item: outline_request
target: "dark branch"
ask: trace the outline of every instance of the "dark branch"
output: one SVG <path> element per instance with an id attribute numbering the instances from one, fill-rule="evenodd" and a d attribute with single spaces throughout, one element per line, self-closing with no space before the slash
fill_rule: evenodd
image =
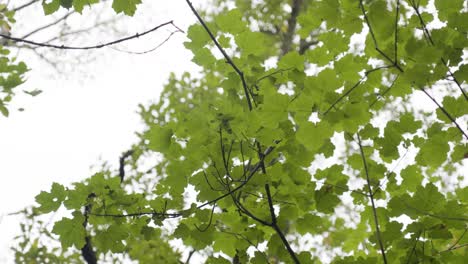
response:
<path id="1" fill-rule="evenodd" d="M 387 60 L 395 67 L 401 72 L 403 72 L 403 70 L 397 63 L 397 62 L 392 59 L 379 48 L 378 43 L 376 38 L 372 27 L 370 23 L 366 12 L 362 0 L 360 0 L 359 5 L 365 21 L 369 29 L 376 51 L 380 54 Z"/>
<path id="2" fill-rule="evenodd" d="M 20 6 L 13 8 L 12 11 L 16 11 L 15 12 L 25 8 L 37 2 L 39 2 L 39 0 L 33 0 L 31 1 L 26 3 Z"/>
<path id="3" fill-rule="evenodd" d="M 247 85 L 244 75 L 244 73 L 239 69 L 219 43 L 204 21 L 195 9 L 192 4 L 189 0 L 186 0 L 186 1 L 194 15 L 195 15 L 205 30 L 209 35 L 211 39 L 214 43 L 215 45 L 222 54 L 226 60 L 228 64 L 232 65 L 231 66 L 239 76 L 240 77 L 248 105 L 250 112 L 252 109 L 252 105 Z"/>
<path id="4" fill-rule="evenodd" d="M 309 41 L 301 40 L 300 43 L 299 47 L 299 51 L 298 53 L 302 55 L 303 54 L 312 46 L 318 44 L 318 42 L 317 40 L 313 40 Z"/>
<path id="5" fill-rule="evenodd" d="M 300 11 L 302 4 L 302 0 L 292 0 L 291 10 L 291 14 L 287 22 L 288 24 L 287 30 L 283 37 L 283 39 L 281 47 L 281 56 L 282 56 L 289 52 L 291 48 L 297 23 L 297 18 L 300 12 Z"/>
<path id="6" fill-rule="evenodd" d="M 198 231 L 203 232 L 204 232 L 211 226 L 214 213 L 214 212 L 216 205 L 217 204 L 213 204 L 213 206 L 211 212 L 209 221 L 207 225 L 205 226 L 207 227 L 202 228 L 198 227 L 195 223 L 195 227 L 196 227 Z"/>
<path id="7" fill-rule="evenodd" d="M 431 35 L 428 29 L 426 24 L 419 11 L 419 8 L 414 1 L 410 1 L 411 5 L 419 19 L 421 26 L 423 29 L 424 35 L 430 44 L 433 46 L 435 45 Z M 466 100 L 468 100 L 468 95 L 463 88 L 462 88 L 460 83 L 454 75 L 451 70 L 447 62 L 444 58 L 440 59 L 444 66 L 446 66 L 448 70 L 450 76 L 452 77 L 453 81 L 457 86 L 463 95 Z"/>
<path id="8" fill-rule="evenodd" d="M 285 236 L 282 231 L 277 224 L 277 220 L 273 205 L 272 197 L 270 191 L 269 184 L 265 184 L 265 188 L 268 200 L 269 208 L 272 221 L 271 225 L 273 229 L 274 229 L 282 241 L 286 248 L 293 261 L 297 264 L 300 263 L 300 262 L 294 251 L 291 247 Z"/>
<path id="9" fill-rule="evenodd" d="M 179 29 L 176 30 L 171 32 L 167 38 L 156 46 L 155 47 L 145 51 L 138 52 L 122 50 L 114 47 L 110 47 L 113 49 L 117 51 L 129 54 L 136 55 L 141 55 L 149 53 L 155 51 L 167 42 L 168 42 L 173 35 L 179 32 L 184 32 Z"/>
<path id="10" fill-rule="evenodd" d="M 394 61 L 396 65 L 398 61 L 398 25 L 400 9 L 400 0 L 397 0 L 396 7 L 395 25 L 394 42 Z"/>
<path id="11" fill-rule="evenodd" d="M 426 94 L 437 106 L 444 114 L 458 129 L 464 136 L 467 140 L 468 139 L 468 135 L 460 126 L 456 121 L 445 108 L 436 101 L 435 98 L 430 95 L 424 88 L 420 88 L 420 90 Z"/>
<path id="12" fill-rule="evenodd" d="M 186 261 L 185 260 L 185 264 L 189 264 L 191 259 L 191 258 L 196 251 L 197 250 L 191 250 L 189 253 L 189 254 Z"/>
<path id="13" fill-rule="evenodd" d="M 97 260 L 96 253 L 93 248 L 91 237 L 88 233 L 85 238 L 85 244 L 81 249 L 81 254 L 82 256 L 85 260 L 87 264 L 97 264 Z M 88 215 L 90 214 L 91 208 L 91 199 L 92 199 L 97 196 L 93 193 L 92 193 L 88 195 L 88 204 L 84 207 L 84 211 L 83 215 L 85 219 L 83 223 L 83 227 L 87 233 L 86 229 L 88 222 Z"/>
<path id="14" fill-rule="evenodd" d="M 388 263 L 386 258 L 385 249 L 382 240 L 379 226 L 379 222 L 375 204 L 374 199 L 373 192 L 371 186 L 371 180 L 370 180 L 368 168 L 367 163 L 362 144 L 359 134 L 357 134 L 358 143 L 362 159 L 365 172 L 368 190 L 369 196 L 371 202 L 374 220 L 376 231 L 376 236 L 380 249 L 383 258 L 383 262 L 386 264 Z"/>
<path id="15" fill-rule="evenodd" d="M 124 166 L 125 168 L 125 160 L 129 157 L 134 153 L 134 150 L 129 150 L 122 154 L 122 155 L 119 159 L 119 172 L 120 182 L 122 183 L 124 181 L 125 173 Z"/>
<path id="16" fill-rule="evenodd" d="M 385 65 L 387 66 L 383 66 L 372 69 L 365 72 L 364 76 L 349 89 L 344 93 L 333 103 L 331 105 L 323 114 L 323 116 L 327 115 L 335 106 L 345 98 L 352 92 L 366 79 L 368 75 L 379 70 L 389 68 L 396 67 L 393 65 Z"/>
<path id="17" fill-rule="evenodd" d="M 4 34 L 0 34 L 0 37 L 17 42 L 22 43 L 29 44 L 34 46 L 51 48 L 65 50 L 87 50 L 103 48 L 109 46 L 113 45 L 133 39 L 138 38 L 157 30 L 165 26 L 170 25 L 175 26 L 172 20 L 161 24 L 151 29 L 144 32 L 135 34 L 136 35 L 126 37 L 102 44 L 87 46 L 70 46 L 51 44 L 41 42 L 37 42 L 28 40 L 22 38 L 12 37 Z"/>

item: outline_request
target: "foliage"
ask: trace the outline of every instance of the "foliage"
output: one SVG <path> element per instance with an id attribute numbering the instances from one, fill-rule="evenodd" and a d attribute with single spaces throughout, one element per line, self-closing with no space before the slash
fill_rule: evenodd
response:
<path id="1" fill-rule="evenodd" d="M 467 95 L 468 67 L 463 57 L 467 50 L 467 12 L 462 1 L 434 1 L 435 11 L 428 1 L 354 1 L 348 0 L 314 1 L 275 1 L 257 3 L 250 1 L 235 1 L 235 8 L 227 4 L 206 14 L 206 20 L 189 28 L 185 47 L 194 53 L 193 61 L 202 68 L 201 77 L 194 77 L 188 73 L 170 77 L 158 103 L 141 107 L 141 116 L 147 128 L 139 134 L 140 141 L 132 147 L 131 172 L 120 184 L 120 175 L 106 170 L 68 188 L 55 182 L 49 192 L 43 192 L 36 197 L 38 213 L 48 213 L 64 206 L 71 214 L 54 223 L 52 230 L 64 249 L 81 250 L 90 238 L 94 249 L 101 257 L 109 253 L 147 263 L 159 258 L 165 263 L 177 262 L 180 257 L 166 242 L 177 239 L 207 259 L 206 263 L 299 263 L 326 262 L 323 254 L 330 253 L 334 263 L 463 263 L 467 255 L 468 189 L 462 181 L 467 171 L 460 171 L 468 154 L 467 135 L 468 99 Z M 115 1 L 113 5 L 116 12 L 134 13 L 133 7 L 140 1 Z M 138 165 L 143 161 L 152 161 L 156 152 L 160 157 L 152 170 L 142 172 Z M 432 104 L 434 110 L 412 104 L 415 100 L 421 104 Z M 72 6 L 79 11 L 81 1 L 74 0 Z M 44 5 L 46 13 L 55 12 L 50 6 Z M 311 238 L 321 240 L 320 245 L 312 244 Z M 453 184 L 448 183 L 452 178 L 459 179 Z M 355 41 L 357 33 L 363 41 Z M 406 156 L 413 152 L 414 159 Z"/>
<path id="2" fill-rule="evenodd" d="M 24 82 L 24 74 L 28 71 L 26 64 L 17 61 L 15 57 L 10 56 L 10 49 L 4 46 L 6 44 L 3 40 L 0 43 L 0 112 L 4 117 L 9 115 L 8 105 L 15 94 L 15 89 Z M 0 33 L 8 33 L 12 25 L 15 21 L 14 16 L 15 11 L 8 10 L 5 4 L 0 4 L 0 28 L 2 29 Z"/>

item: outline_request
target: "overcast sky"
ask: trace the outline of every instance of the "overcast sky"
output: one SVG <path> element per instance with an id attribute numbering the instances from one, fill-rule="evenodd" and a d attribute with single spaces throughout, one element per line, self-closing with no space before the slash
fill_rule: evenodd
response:
<path id="1" fill-rule="evenodd" d="M 137 114 L 138 104 L 153 101 L 157 99 L 165 82 L 171 72 L 195 71 L 196 67 L 191 61 L 192 55 L 182 46 L 186 39 L 184 34 L 177 33 L 167 43 L 152 53 L 141 55 L 132 55 L 109 49 L 81 52 L 72 55 L 84 58 L 93 58 L 92 62 L 71 64 L 73 68 L 64 70 L 65 75 L 59 74 L 48 66 L 45 62 L 27 52 L 20 52 L 19 57 L 26 62 L 31 69 L 27 76 L 27 83 L 18 89 L 18 95 L 11 106 L 11 113 L 9 118 L 0 117 L 0 173 L 2 182 L 0 188 L 0 263 L 13 263 L 12 257 L 8 251 L 12 238 L 19 233 L 18 218 L 7 215 L 34 203 L 34 197 L 42 190 L 48 190 L 53 182 L 65 184 L 82 180 L 90 176 L 90 167 L 107 160 L 116 168 L 118 161 L 118 157 L 136 141 L 135 131 L 141 130 L 141 122 Z M 195 19 L 184 1 L 163 1 L 159 7 L 146 0 L 135 16 L 118 24 L 119 29 L 134 34 L 171 20 L 178 26 L 185 30 Z M 148 36 L 118 45 L 119 50 L 141 51 L 151 49 L 166 38 L 172 29 L 168 27 Z M 46 21 L 38 4 L 35 11 L 24 17 L 18 17 L 17 20 L 37 25 Z M 102 34 L 97 38 L 89 38 L 85 36 L 78 41 L 83 44 L 93 44 L 114 40 L 115 36 Z M 36 97 L 30 97 L 19 90 L 41 89 L 45 92 Z M 83 18 L 75 14 L 72 23 L 82 23 Z M 43 39 L 45 36 L 37 35 L 32 40 Z M 25 108 L 23 112 L 17 111 L 18 108 Z M 25 28 L 17 28 L 18 33 Z"/>

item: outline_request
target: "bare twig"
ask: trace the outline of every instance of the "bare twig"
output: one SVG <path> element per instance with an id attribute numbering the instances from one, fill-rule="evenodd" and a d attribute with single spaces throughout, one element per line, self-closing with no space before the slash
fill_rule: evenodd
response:
<path id="1" fill-rule="evenodd" d="M 157 30 L 165 26 L 170 25 L 174 25 L 173 21 L 169 21 L 161 24 L 151 29 L 144 32 L 135 34 L 136 35 L 126 37 L 109 42 L 102 44 L 87 46 L 71 46 L 51 44 L 41 42 L 37 42 L 28 40 L 22 38 L 12 37 L 4 34 L 0 34 L 0 37 L 20 43 L 24 43 L 40 47 L 45 47 L 64 50 L 87 50 L 103 48 L 109 46 L 113 45 L 133 39 L 138 38 Z"/>
<path id="2" fill-rule="evenodd" d="M 26 3 L 20 6 L 13 8 L 12 11 L 16 11 L 15 12 L 25 8 L 37 2 L 39 2 L 39 0 L 33 0 L 31 1 Z"/>
<path id="3" fill-rule="evenodd" d="M 105 20 L 98 22 L 95 24 L 89 27 L 79 29 L 71 31 L 63 32 L 58 35 L 51 38 L 44 42 L 45 43 L 49 43 L 55 40 L 71 35 L 79 34 L 90 31 L 97 28 L 98 27 L 112 23 L 116 21 L 117 19 L 118 18 L 113 18 L 111 19 Z"/>
<path id="4" fill-rule="evenodd" d="M 72 12 L 69 12 L 63 16 L 52 22 L 35 29 L 21 37 L 21 39 L 25 39 L 35 34 L 51 27 L 65 20 L 71 15 L 76 12 L 74 11 L 70 11 Z"/>
<path id="5" fill-rule="evenodd" d="M 149 53 L 154 51 L 161 47 L 163 45 L 170 40 L 170 39 L 174 34 L 179 32 L 183 32 L 184 31 L 177 30 L 171 32 L 168 37 L 156 46 L 155 47 L 145 51 L 138 52 L 122 50 L 111 46 L 110 48 L 117 51 L 126 53 L 134 55 L 141 55 Z"/>

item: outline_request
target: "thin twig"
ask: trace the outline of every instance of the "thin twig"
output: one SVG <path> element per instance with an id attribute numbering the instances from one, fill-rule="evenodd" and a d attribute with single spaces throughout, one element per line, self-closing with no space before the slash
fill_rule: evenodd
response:
<path id="1" fill-rule="evenodd" d="M 21 39 L 25 39 L 39 32 L 55 25 L 65 20 L 71 15 L 76 12 L 74 11 L 70 11 L 72 12 L 69 12 L 60 18 L 48 24 L 42 26 L 28 33 L 21 37 Z"/>
<path id="2" fill-rule="evenodd" d="M 362 0 L 360 0 L 359 3 L 360 8 L 362 13 L 364 17 L 364 19 L 369 29 L 372 39 L 374 43 L 374 46 L 377 52 L 390 62 L 391 62 L 393 66 L 397 68 L 400 72 L 403 72 L 403 69 L 393 60 L 385 53 L 379 48 L 373 29 L 370 23 Z"/>
<path id="3" fill-rule="evenodd" d="M 217 204 L 213 204 L 213 206 L 211 212 L 209 221 L 207 225 L 205 226 L 207 227 L 202 228 L 198 227 L 195 223 L 195 227 L 196 227 L 198 231 L 203 232 L 204 232 L 211 226 L 214 213 L 214 212 L 216 205 Z"/>
<path id="4" fill-rule="evenodd" d="M 277 220 L 273 205 L 272 199 L 270 191 L 269 184 L 265 184 L 265 188 L 268 200 L 268 201 L 270 212 L 272 222 L 271 223 L 272 228 L 274 229 L 282 241 L 286 248 L 294 263 L 299 264 L 300 262 L 294 251 L 291 247 L 285 236 L 282 231 L 277 224 Z"/>
<path id="5" fill-rule="evenodd" d="M 366 79 L 368 75 L 379 70 L 389 68 L 396 67 L 393 65 L 384 65 L 386 66 L 381 66 L 367 71 L 365 72 L 363 77 L 358 81 L 349 89 L 344 93 L 333 103 L 331 105 L 323 114 L 323 116 L 325 116 L 340 102 L 345 98 L 352 92 Z"/>
<path id="6" fill-rule="evenodd" d="M 358 133 L 357 135 L 358 143 L 362 159 L 365 172 L 370 201 L 371 201 L 372 208 L 376 230 L 376 236 L 384 262 L 386 264 L 388 263 L 386 258 L 385 249 L 382 240 L 379 226 L 379 222 L 375 204 L 374 199 L 373 192 L 371 187 L 371 183 L 366 159 L 361 140 L 361 139 Z"/>
<path id="7" fill-rule="evenodd" d="M 421 230 L 416 236 L 414 245 L 413 245 L 410 255 L 408 257 L 406 264 L 409 264 L 412 256 L 416 251 L 416 247 L 420 237 L 421 233 Z"/>
<path id="8" fill-rule="evenodd" d="M 464 136 L 467 140 L 468 139 L 468 135 L 460 126 L 456 121 L 445 108 L 436 101 L 435 98 L 430 95 L 424 88 L 420 88 L 420 90 L 428 96 L 437 106 L 444 114 L 458 129 Z"/>
<path id="9" fill-rule="evenodd" d="M 241 71 L 222 47 L 216 39 L 215 37 L 204 21 L 195 9 L 192 4 L 189 0 L 185 0 L 189 6 L 191 10 L 203 27 L 208 34 L 215 45 L 222 54 L 228 63 L 240 77 L 248 105 L 250 112 L 252 109 L 252 105 L 247 85 L 244 75 L 243 71 Z"/>
<path id="10" fill-rule="evenodd" d="M 12 37 L 4 34 L 0 34 L 0 37 L 20 43 L 24 43 L 40 47 L 45 47 L 64 50 L 86 50 L 103 48 L 109 46 L 113 45 L 133 39 L 138 38 L 157 30 L 165 26 L 170 25 L 174 25 L 173 21 L 169 21 L 161 24 L 151 29 L 144 32 L 135 34 L 136 35 L 126 37 L 102 44 L 93 45 L 89 46 L 71 46 L 51 44 L 46 43 L 27 40 L 22 38 Z"/>
<path id="11" fill-rule="evenodd" d="M 462 234 L 447 250 L 451 250 L 455 247 L 457 246 L 457 245 L 465 235 L 467 233 L 468 229 L 468 228 L 465 228 L 464 232 Z"/>
<path id="12" fill-rule="evenodd" d="M 412 7 L 417 15 L 419 20 L 425 36 L 429 43 L 433 46 L 435 46 L 435 44 L 424 20 L 421 15 L 419 11 L 419 6 L 412 0 L 410 2 Z M 454 75 L 445 59 L 444 58 L 440 58 L 440 59 L 443 64 L 447 68 L 450 75 L 457 86 L 466 100 L 468 101 L 468 95 L 463 88 L 462 88 L 460 83 Z"/>
<path id="13" fill-rule="evenodd" d="M 407 208 L 415 211 L 418 213 L 435 218 L 443 220 L 447 220 L 464 222 L 468 222 L 468 218 L 462 217 L 455 217 L 438 215 L 427 212 L 409 205 L 404 201 L 403 201 L 400 199 L 404 204 Z"/>
<path id="14" fill-rule="evenodd" d="M 396 64 L 398 60 L 398 55 L 397 57 L 398 51 L 398 25 L 400 9 L 400 0 L 397 0 L 396 7 L 395 25 L 394 42 L 394 60 L 395 64 Z"/>
<path id="15" fill-rule="evenodd" d="M 397 75 L 394 79 L 389 87 L 387 87 L 387 89 L 382 93 L 378 95 L 383 98 L 391 89 L 395 84 L 400 75 Z M 379 97 L 377 97 L 369 106 L 370 108 L 374 106 L 376 102 L 377 103 L 379 101 Z"/>
<path id="16" fill-rule="evenodd" d="M 177 30 L 176 31 L 172 31 L 168 37 L 163 41 L 156 46 L 148 50 L 143 51 L 139 52 L 129 51 L 119 49 L 111 46 L 110 48 L 116 51 L 134 55 L 141 55 L 153 52 L 154 51 L 161 47 L 162 45 L 169 41 L 172 36 L 177 33 L 183 31 Z"/>
<path id="17" fill-rule="evenodd" d="M 99 27 L 105 25 L 112 23 L 113 23 L 118 19 L 115 18 L 111 19 L 105 20 L 98 22 L 92 26 L 71 31 L 63 32 L 58 35 L 51 38 L 44 42 L 45 43 L 49 43 L 53 41 L 58 39 L 63 38 L 69 35 L 75 35 L 90 31 Z"/>
<path id="18" fill-rule="evenodd" d="M 15 12 L 27 7 L 37 2 L 39 2 L 39 0 L 33 0 L 31 1 L 26 3 L 20 6 L 14 8 L 11 10 Z"/>
<path id="19" fill-rule="evenodd" d="M 439 255 L 440 253 L 454 250 L 465 247 L 468 247 L 468 243 L 464 243 L 466 244 L 462 244 L 457 246 L 452 247 L 449 249 L 441 251 L 440 250 Z"/>

